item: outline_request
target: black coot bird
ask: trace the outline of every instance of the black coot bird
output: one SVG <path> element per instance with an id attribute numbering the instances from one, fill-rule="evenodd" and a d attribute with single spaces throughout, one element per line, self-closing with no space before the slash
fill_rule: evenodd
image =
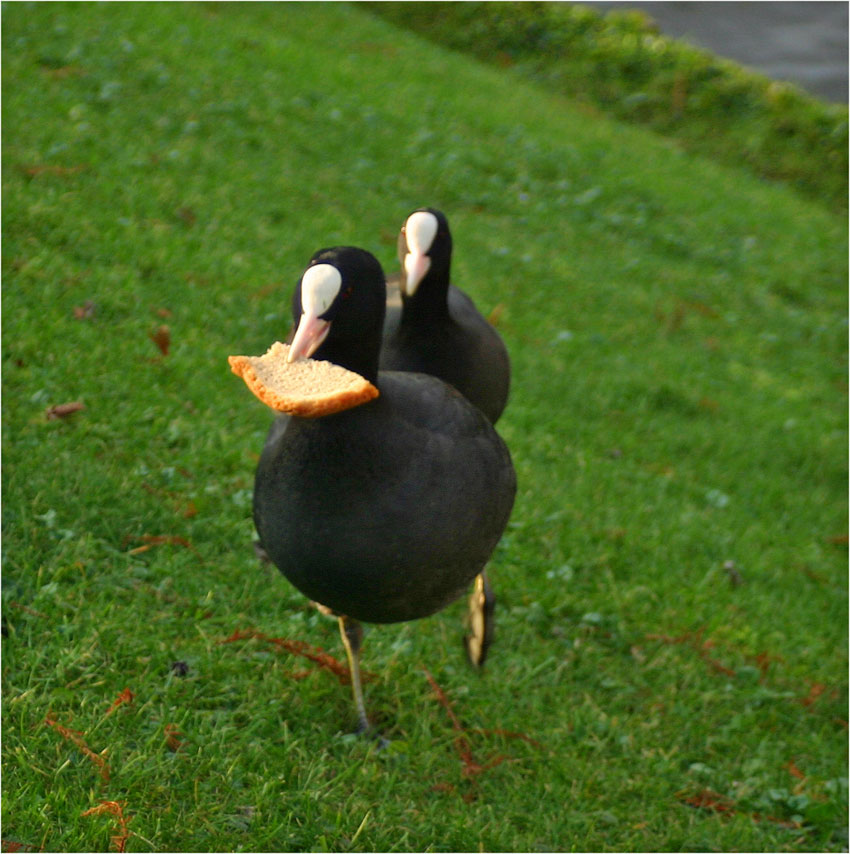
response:
<path id="1" fill-rule="evenodd" d="M 297 327 L 289 357 L 309 356 L 334 362 L 365 377 L 379 388 L 378 398 L 343 412 L 314 419 L 279 415 L 272 425 L 257 469 L 254 493 L 254 518 L 263 549 L 298 590 L 337 615 L 348 657 L 361 729 L 369 728 L 359 677 L 360 622 L 390 623 L 427 617 L 459 597 L 484 567 L 499 540 L 510 516 L 516 489 L 515 474 L 507 447 L 481 412 L 446 383 L 425 374 L 377 371 L 387 291 L 381 266 L 371 253 L 350 246 L 317 251 L 299 282 L 292 302 Z"/>
<path id="2" fill-rule="evenodd" d="M 381 352 L 380 365 L 381 370 L 415 371 L 437 376 L 452 385 L 481 410 L 493 424 L 498 420 L 507 403 L 510 381 L 510 363 L 507 349 L 495 328 L 480 314 L 472 300 L 460 289 L 450 284 L 452 241 L 447 220 L 443 213 L 433 208 L 424 208 L 409 214 L 400 232 L 398 250 L 402 271 L 399 284 L 402 302 L 400 317 L 388 329 Z"/>
<path id="3" fill-rule="evenodd" d="M 510 381 L 510 363 L 507 350 L 497 331 L 478 311 L 470 297 L 450 283 L 452 240 L 446 216 L 435 208 L 421 208 L 407 216 L 399 236 L 398 253 L 402 271 L 398 282 L 401 299 L 400 309 L 393 300 L 388 308 L 389 318 L 384 329 L 385 338 L 379 366 L 384 370 L 413 371 L 431 374 L 451 384 L 480 409 L 494 425 L 507 405 Z M 482 666 L 493 638 L 495 598 L 485 573 L 477 577 L 470 603 L 472 634 L 466 638 L 467 651 L 473 664 Z"/>

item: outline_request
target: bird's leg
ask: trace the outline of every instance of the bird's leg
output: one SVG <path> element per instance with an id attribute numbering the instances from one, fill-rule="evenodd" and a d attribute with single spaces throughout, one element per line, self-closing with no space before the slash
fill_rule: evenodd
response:
<path id="1" fill-rule="evenodd" d="M 338 616 L 341 637 L 347 654 L 355 704 L 359 721 L 358 732 L 365 732 L 372 728 L 366 713 L 362 689 L 359 662 L 359 655 L 363 634 L 362 627 L 358 621 L 345 616 Z"/>
<path id="2" fill-rule="evenodd" d="M 470 662 L 476 667 L 481 667 L 485 662 L 489 648 L 493 641 L 495 621 L 494 617 L 495 607 L 495 597 L 484 570 L 475 579 L 474 588 L 469 600 L 469 623 L 472 634 L 465 636 L 465 646 Z"/>

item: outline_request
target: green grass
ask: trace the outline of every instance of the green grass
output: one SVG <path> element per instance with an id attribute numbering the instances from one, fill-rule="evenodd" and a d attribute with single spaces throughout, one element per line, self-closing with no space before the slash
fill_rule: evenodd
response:
<path id="1" fill-rule="evenodd" d="M 542 2 L 380 3 L 365 4 L 375 13 L 441 44 L 497 65 L 553 91 L 571 97 L 587 108 L 654 129 L 687 149 L 751 171 L 756 175 L 788 182 L 813 197 L 825 199 L 837 209 L 846 211 L 848 191 L 848 106 L 824 102 L 785 82 L 775 81 L 711 53 L 663 35 L 649 16 L 640 11 L 615 9 L 604 14 L 580 4 Z"/>
<path id="2" fill-rule="evenodd" d="M 111 815 L 83 815 L 103 801 L 118 801 L 129 819 L 127 851 L 316 850 L 842 850 L 847 843 L 846 372 L 846 223 L 824 203 L 682 151 L 640 129 L 586 114 L 568 100 L 420 40 L 358 9 L 339 4 L 8 4 L 3 19 L 3 605 L 3 849 L 105 851 L 120 828 Z M 364 651 L 367 703 L 393 745 L 384 751 L 354 736 L 349 690 L 326 669 L 258 638 L 222 643 L 238 629 L 310 644 L 342 659 L 336 627 L 251 552 L 250 490 L 269 415 L 227 370 L 228 353 L 258 353 L 287 331 L 290 289 L 314 249 L 343 241 L 370 249 L 392 270 L 397 228 L 408 211 L 425 203 L 446 210 L 455 236 L 454 278 L 487 313 L 498 306 L 515 373 L 511 403 L 499 426 L 513 453 L 520 484 L 514 515 L 490 568 L 499 597 L 497 641 L 484 675 L 469 672 L 460 646 L 463 602 L 426 621 L 371 629 Z M 463 742 L 429 683 L 424 667 L 444 691 L 464 730 Z M 79 399 L 86 408 L 64 419 L 46 420 L 47 407 Z M 165 357 L 150 337 L 162 323 L 171 329 Z M 47 719 L 77 733 L 110 773 Z M 125 687 L 134 698 L 107 714 Z"/>

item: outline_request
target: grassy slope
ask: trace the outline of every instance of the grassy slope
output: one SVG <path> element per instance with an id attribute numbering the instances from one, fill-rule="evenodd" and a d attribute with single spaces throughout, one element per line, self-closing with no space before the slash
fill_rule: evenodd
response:
<path id="1" fill-rule="evenodd" d="M 770 179 L 779 179 L 845 212 L 848 192 L 848 106 L 826 103 L 788 83 L 775 81 L 716 55 L 663 35 L 649 16 L 641 11 L 614 9 L 605 13 L 574 3 L 528 2 L 365 3 L 372 12 L 439 43 L 505 68 L 548 89 L 618 119 L 648 126 L 689 150 Z"/>
<path id="2" fill-rule="evenodd" d="M 131 818 L 128 850 L 805 850 L 841 847 L 846 818 L 846 545 L 845 228 L 842 219 L 788 191 L 689 156 L 635 129 L 588 116 L 565 102 L 422 42 L 349 7 L 335 5 L 11 5 L 4 9 L 4 409 L 4 838 L 51 850 L 106 850 L 113 820 L 81 814 L 102 799 L 120 801 Z M 512 402 L 499 426 L 515 457 L 521 485 L 513 520 L 491 567 L 500 598 L 498 645 L 482 678 L 467 672 L 458 640 L 463 603 L 428 621 L 370 631 L 364 656 L 368 702 L 395 744 L 386 752 L 344 734 L 352 722 L 348 690 L 324 670 L 258 640 L 221 644 L 238 627 L 309 642 L 341 656 L 335 628 L 250 552 L 252 470 L 270 417 L 227 372 L 227 353 L 260 351 L 286 330 L 290 287 L 313 249 L 340 241 L 363 245 L 392 267 L 396 229 L 409 208 L 439 205 L 450 214 L 456 245 L 455 279 L 487 310 L 503 305 L 500 325 L 515 364 Z M 427 683 L 424 665 L 447 692 L 483 773 L 466 777 L 450 721 Z M 45 719 L 49 715 L 107 757 L 111 779 Z M 79 398 L 87 408 L 66 421 L 44 421 L 45 407 Z M 171 328 L 171 352 L 162 359 L 148 335 L 163 322 Z M 125 686 L 135 701 L 105 714 Z M 170 752 L 166 727 L 177 727 L 183 747 Z M 72 314 L 88 300 L 96 304 L 92 318 Z M 144 535 L 180 537 L 169 545 L 144 541 Z M 190 665 L 183 679 L 169 670 L 177 659 Z M 522 732 L 534 743 L 493 731 Z"/>

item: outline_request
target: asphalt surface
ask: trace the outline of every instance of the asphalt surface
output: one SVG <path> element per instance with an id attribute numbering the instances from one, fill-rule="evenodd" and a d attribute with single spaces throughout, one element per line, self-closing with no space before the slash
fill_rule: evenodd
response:
<path id="1" fill-rule="evenodd" d="M 824 2 L 776 2 L 769 0 L 758 2 L 716 2 L 709 0 L 654 2 L 631 2 L 618 0 L 591 2 L 579 1 L 602 12 L 614 8 L 641 9 L 652 18 L 663 33 L 734 60 L 776 80 L 789 81 L 826 100 L 848 103 L 848 3 L 843 0 Z"/>

